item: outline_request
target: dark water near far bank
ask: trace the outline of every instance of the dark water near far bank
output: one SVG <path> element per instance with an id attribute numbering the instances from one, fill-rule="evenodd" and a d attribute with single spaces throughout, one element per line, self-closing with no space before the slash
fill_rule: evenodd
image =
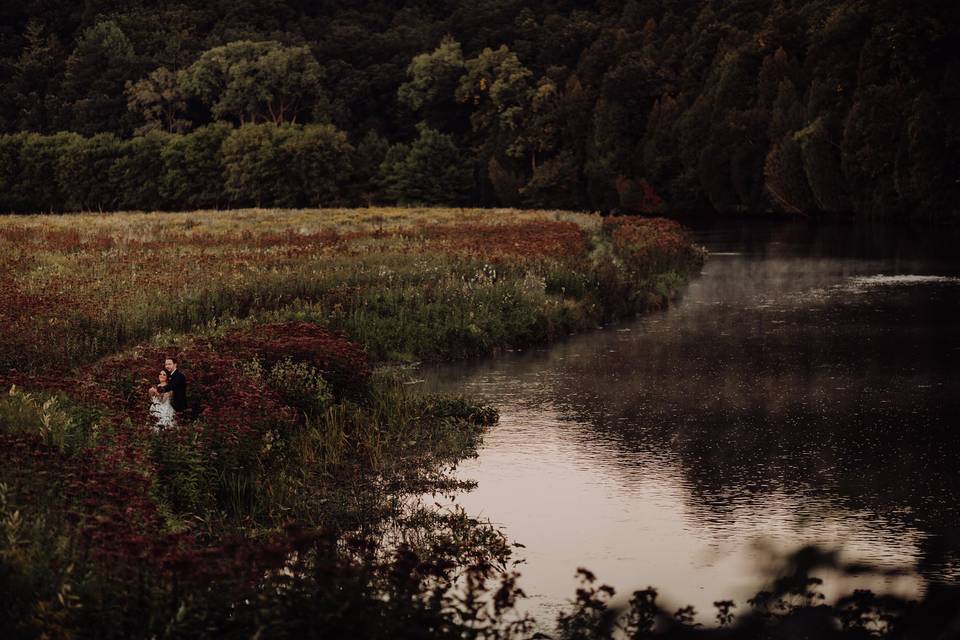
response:
<path id="1" fill-rule="evenodd" d="M 501 409 L 501 423 L 488 434 L 478 459 L 461 464 L 460 476 L 478 481 L 478 488 L 458 500 L 468 511 L 501 525 L 511 539 L 524 544 L 521 586 L 531 595 L 531 608 L 547 616 L 574 593 L 576 567 L 585 566 L 623 593 L 652 584 L 670 604 L 695 604 L 708 622 L 713 600 L 734 598 L 741 602 L 763 585 L 767 556 L 813 542 L 841 549 L 845 558 L 917 570 L 912 576 L 865 581 L 855 585 L 912 593 L 929 581 L 950 581 L 960 577 L 960 270 L 957 233 L 892 227 L 777 225 L 726 222 L 697 228 L 696 236 L 712 253 L 701 275 L 670 310 L 577 336 L 549 348 L 506 354 L 472 366 L 448 366 L 424 371 L 427 389 L 460 392 L 486 400 Z"/>

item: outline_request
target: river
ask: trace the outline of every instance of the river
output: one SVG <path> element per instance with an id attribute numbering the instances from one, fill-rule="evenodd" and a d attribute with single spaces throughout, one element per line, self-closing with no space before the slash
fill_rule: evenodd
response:
<path id="1" fill-rule="evenodd" d="M 713 619 L 712 601 L 733 598 L 740 606 L 769 579 L 773 558 L 809 543 L 839 550 L 842 558 L 910 571 L 906 576 L 827 581 L 827 595 L 859 585 L 906 594 L 919 594 L 929 582 L 960 578 L 960 375 L 960 265 L 956 232 L 877 225 L 828 225 L 717 221 L 693 223 L 696 240 L 712 253 L 702 271 L 670 309 L 577 335 L 549 347 L 507 353 L 470 365 L 447 365 L 424 369 L 426 390 L 462 393 L 497 406 L 501 422 L 488 433 L 478 457 L 460 464 L 458 476 L 477 481 L 476 489 L 457 498 L 468 513 L 488 519 L 521 545 L 520 585 L 530 597 L 524 607 L 547 620 L 574 594 L 576 567 L 587 567 L 622 594 L 650 585 L 659 589 L 662 604 L 696 606 L 701 622 Z"/>

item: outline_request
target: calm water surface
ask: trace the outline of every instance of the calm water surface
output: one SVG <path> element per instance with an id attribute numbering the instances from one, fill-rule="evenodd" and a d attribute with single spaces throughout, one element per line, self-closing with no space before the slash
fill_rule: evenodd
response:
<path id="1" fill-rule="evenodd" d="M 910 593 L 920 591 L 928 581 L 960 578 L 960 419 L 960 263 L 952 257 L 957 234 L 886 227 L 821 227 L 730 222 L 696 229 L 696 238 L 713 253 L 702 272 L 670 310 L 573 337 L 549 348 L 506 354 L 467 368 L 462 365 L 426 369 L 424 388 L 465 393 L 496 405 L 502 420 L 486 437 L 478 458 L 461 464 L 458 475 L 478 481 L 478 488 L 457 498 L 469 513 L 487 518 L 524 546 L 521 585 L 531 597 L 527 607 L 546 619 L 574 593 L 576 567 L 587 567 L 623 594 L 652 584 L 667 604 L 695 604 L 705 622 L 713 618 L 712 601 L 734 597 L 741 603 L 764 584 L 771 556 L 812 542 L 840 549 L 844 558 L 915 570 L 908 577 L 867 579 L 854 585 Z M 851 586 L 831 582 L 828 592 Z"/>

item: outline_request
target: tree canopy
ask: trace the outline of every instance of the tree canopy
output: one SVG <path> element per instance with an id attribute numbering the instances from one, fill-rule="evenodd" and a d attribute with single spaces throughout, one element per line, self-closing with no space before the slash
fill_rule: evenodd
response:
<path id="1" fill-rule="evenodd" d="M 135 2 L 22 3 L 5 8 L 0 50 L 0 135 L 42 134 L 52 139 L 12 138 L 0 146 L 18 155 L 61 145 L 63 131 L 82 135 L 90 149 L 115 144 L 130 152 L 160 154 L 148 166 L 159 167 L 199 140 L 223 143 L 223 135 L 202 135 L 185 143 L 180 134 L 222 125 L 238 130 L 249 124 L 332 126 L 309 133 L 349 155 L 340 163 L 315 169 L 335 180 L 322 187 L 323 199 L 355 204 L 402 199 L 381 170 L 385 158 L 408 158 L 418 144 L 446 157 L 452 147 L 473 169 L 469 192 L 453 191 L 448 199 L 476 204 L 670 211 L 706 210 L 797 215 L 824 213 L 938 219 L 957 216 L 960 184 L 952 178 L 960 155 L 960 56 L 952 45 L 960 29 L 960 8 L 945 0 L 914 4 L 883 0 L 737 0 L 733 2 L 654 0 L 520 3 L 513 0 L 376 1 L 307 3 L 279 0 L 210 4 L 192 0 L 155 4 Z M 0 206 L 15 210 L 107 206 L 90 198 L 34 200 L 17 184 Z M 191 154 L 202 166 L 220 166 L 222 185 L 235 183 L 218 147 Z M 126 144 L 154 131 L 173 135 L 146 143 Z M 281 201 L 312 202 L 320 195 L 297 193 Z M 164 206 L 185 209 L 191 199 L 168 198 Z M 229 190 L 205 196 L 227 204 L 234 197 Z M 108 162 L 103 155 L 79 155 L 74 161 Z M 118 206 L 128 198 L 116 192 L 106 199 Z M 159 192 L 181 193 L 174 184 L 160 185 Z M 127 157 L 116 172 L 132 171 Z"/>

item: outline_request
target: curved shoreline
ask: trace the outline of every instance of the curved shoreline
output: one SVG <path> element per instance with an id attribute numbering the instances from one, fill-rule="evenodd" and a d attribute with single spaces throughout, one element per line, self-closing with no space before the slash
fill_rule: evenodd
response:
<path id="1" fill-rule="evenodd" d="M 0 356 L 16 365 L 0 372 L 0 436 L 12 462 L 0 469 L 4 511 L 26 521 L 24 555 L 5 580 L 20 584 L 15 610 L 30 611 L 67 580 L 76 587 L 78 611 L 98 611 L 103 602 L 118 601 L 118 628 L 160 631 L 166 623 L 157 618 L 195 620 L 238 615 L 237 602 L 250 602 L 249 584 L 274 592 L 270 606 L 280 607 L 286 590 L 271 578 L 256 580 L 232 563 L 230 549 L 243 549 L 261 575 L 274 576 L 277 550 L 285 558 L 302 544 L 321 545 L 332 530 L 336 548 L 358 536 L 387 556 L 367 559 L 314 547 L 317 559 L 302 569 L 379 575 L 401 559 L 389 557 L 418 541 L 410 551 L 422 570 L 446 577 L 465 570 L 509 582 L 510 546 L 500 532 L 463 514 L 403 507 L 403 496 L 460 487 L 445 470 L 476 449 L 485 427 L 496 420 L 496 411 L 462 399 L 411 394 L 398 378 L 371 365 L 426 359 L 464 359 L 557 338 L 611 319 L 666 304 L 705 257 L 674 222 L 653 219 L 602 221 L 599 216 L 558 212 L 451 210 L 250 211 L 186 214 L 0 218 L 0 268 L 6 273 L 3 315 L 9 330 L 0 341 Z M 187 376 L 191 407 L 178 429 L 155 430 L 140 399 L 163 357 L 177 353 Z M 397 584 L 372 578 L 353 604 L 376 609 L 397 598 Z M 91 619 L 67 612 L 64 625 L 90 630 Z M 460 624 L 450 612 L 423 612 L 437 624 Z M 68 578 L 47 566 L 80 567 L 81 578 Z M 195 602 L 185 615 L 178 594 L 185 587 Z M 448 557 L 443 567 L 427 568 L 437 557 Z M 302 594 L 322 586 L 307 579 Z M 138 602 L 161 611 L 146 616 Z"/>

